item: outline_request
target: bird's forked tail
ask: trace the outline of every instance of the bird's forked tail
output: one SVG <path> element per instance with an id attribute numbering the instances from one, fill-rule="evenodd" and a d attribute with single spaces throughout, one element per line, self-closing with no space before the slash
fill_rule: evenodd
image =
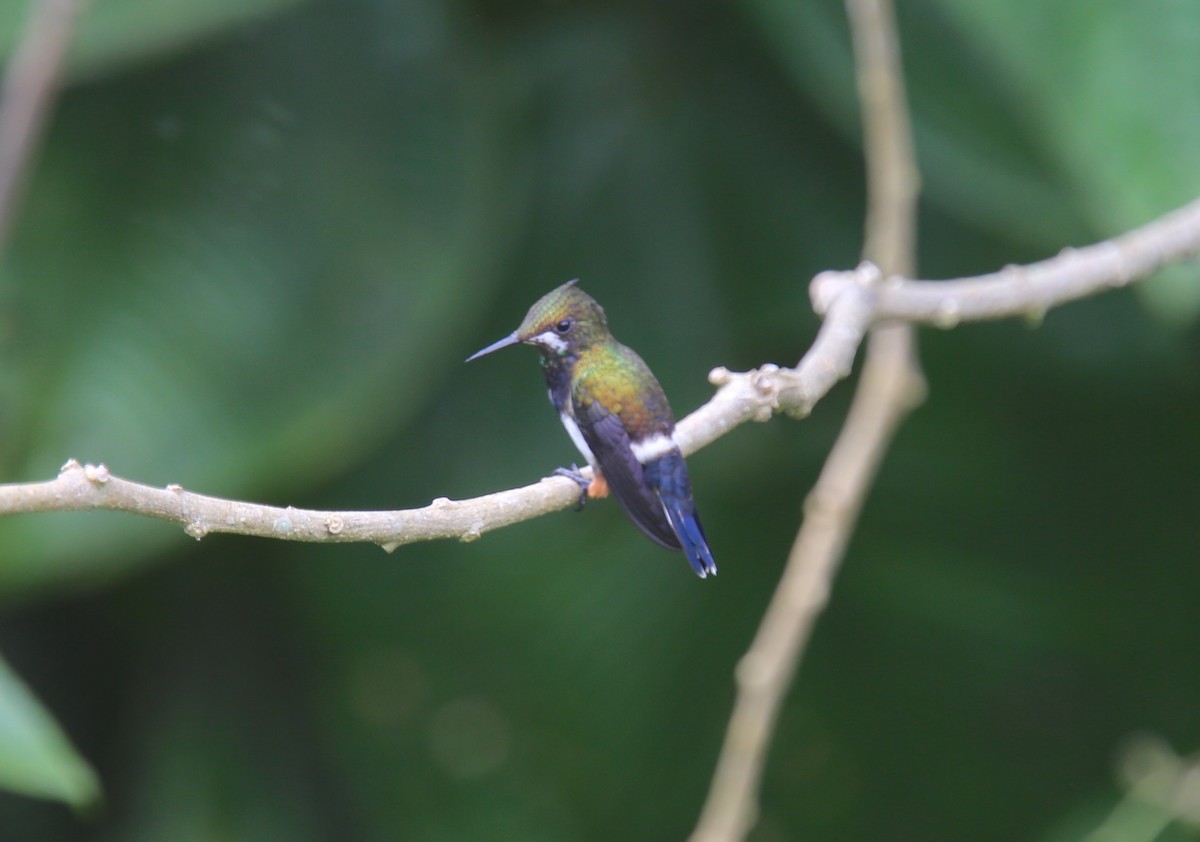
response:
<path id="1" fill-rule="evenodd" d="M 702 526 L 691 500 L 668 499 L 663 497 L 664 509 L 670 522 L 681 542 L 683 551 L 695 572 L 702 578 L 717 574 L 717 567 L 707 543 Z"/>
<path id="2" fill-rule="evenodd" d="M 690 483 L 685 462 L 681 453 L 676 449 L 645 466 L 647 481 L 657 492 L 668 520 L 680 543 L 683 551 L 696 574 L 702 578 L 717 574 L 717 567 L 710 550 L 692 498 Z"/>

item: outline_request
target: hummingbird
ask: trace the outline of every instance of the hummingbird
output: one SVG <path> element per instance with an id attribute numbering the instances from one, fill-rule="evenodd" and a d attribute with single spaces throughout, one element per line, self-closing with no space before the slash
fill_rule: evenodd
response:
<path id="1" fill-rule="evenodd" d="M 688 470 L 680 449 L 673 439 L 674 416 L 661 386 L 641 356 L 612 337 L 602 307 L 572 280 L 546 294 L 533 305 L 516 331 L 470 356 L 468 362 L 513 344 L 533 345 L 538 351 L 550 398 L 574 444 L 594 470 L 590 483 L 575 470 L 560 469 L 556 472 L 574 478 L 581 486 L 580 502 L 606 496 L 610 490 L 633 523 L 654 542 L 668 549 L 682 550 L 699 578 L 718 573 L 694 504 Z"/>

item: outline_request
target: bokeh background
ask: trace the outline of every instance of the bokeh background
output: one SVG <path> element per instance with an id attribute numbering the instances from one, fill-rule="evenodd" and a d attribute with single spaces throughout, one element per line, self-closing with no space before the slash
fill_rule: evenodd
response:
<path id="1" fill-rule="evenodd" d="M 548 405 L 533 352 L 520 348 L 464 366 L 464 356 L 512 330 L 535 298 L 573 276 L 605 305 L 616 334 L 649 360 L 682 416 L 709 398 L 708 370 L 796 362 L 816 332 L 806 287 L 815 271 L 857 263 L 863 220 L 863 173 L 845 12 L 837 1 L 456 3 L 449 0 L 103 0 L 82 21 L 67 81 L 0 270 L 0 482 L 49 479 L 69 456 L 134 479 L 270 503 L 337 509 L 408 507 L 528 483 L 578 458 Z M 702 583 L 604 502 L 508 528 L 469 545 L 305 546 L 218 535 L 197 544 L 176 527 L 119 514 L 49 514 L 0 520 L 0 758 L 4 784 L 42 797 L 0 794 L 0 838 L 18 840 L 679 840 L 694 826 L 733 700 L 732 673 L 778 578 L 808 491 L 843 418 L 852 384 L 841 384 L 809 418 L 742 427 L 689 460 L 721 576 Z M 1200 268 L 1193 262 L 1143 284 L 1053 311 L 1038 323 L 1016 321 L 921 333 L 930 398 L 899 432 L 781 718 L 753 840 L 1081 840 L 1122 798 L 1122 750 L 1145 734 L 1182 754 L 1200 747 Z M 923 179 L 920 265 L 925 278 L 980 273 L 1115 234 L 1200 195 L 1200 14 L 1191 3 L 912 0 L 898 10 Z M 0 51 L 11 52 L 27 3 L 1 0 Z M 1197 839 L 1196 828 L 1175 824 L 1159 839 Z M 90 768 L 105 794 L 92 806 Z"/>

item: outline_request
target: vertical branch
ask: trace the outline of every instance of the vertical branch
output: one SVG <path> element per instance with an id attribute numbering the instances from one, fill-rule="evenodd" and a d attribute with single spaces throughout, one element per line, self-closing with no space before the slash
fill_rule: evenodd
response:
<path id="1" fill-rule="evenodd" d="M 913 277 L 915 273 L 916 202 L 919 184 L 900 63 L 899 46 L 890 0 L 846 0 L 856 58 L 857 88 L 861 103 L 868 194 L 863 257 L 879 266 L 885 276 L 898 275 Z"/>
<path id="2" fill-rule="evenodd" d="M 1200 756 L 1180 757 L 1161 739 L 1153 736 L 1141 736 L 1130 742 L 1119 761 L 1119 773 L 1126 793 L 1113 807 L 1102 823 L 1083 838 L 1082 842 L 1156 842 L 1172 824 L 1178 823 L 1193 831 L 1200 827 Z"/>
<path id="3" fill-rule="evenodd" d="M 736 671 L 738 693 L 716 769 L 692 842 L 729 842 L 742 839 L 756 823 L 759 786 L 767 751 L 781 707 L 817 618 L 827 601 L 830 587 L 879 464 L 903 415 L 919 400 L 923 388 L 916 362 L 912 327 L 894 323 L 873 328 L 862 375 L 845 424 L 805 505 L 805 515 L 781 578 L 753 642 Z M 880 266 L 882 276 L 911 273 L 915 263 L 916 200 L 918 184 L 900 65 L 899 50 L 890 0 L 847 0 L 862 108 L 869 195 L 863 258 Z"/>
<path id="4" fill-rule="evenodd" d="M 27 24 L 8 64 L 0 97 L 0 254 L 13 222 L 20 193 L 59 81 L 73 32 L 77 0 L 32 0 Z"/>

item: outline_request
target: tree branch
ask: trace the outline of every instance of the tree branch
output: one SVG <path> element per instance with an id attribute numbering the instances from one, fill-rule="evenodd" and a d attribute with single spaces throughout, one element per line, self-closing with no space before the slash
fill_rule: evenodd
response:
<path id="1" fill-rule="evenodd" d="M 1152 842 L 1160 838 L 1170 825 L 1177 822 L 1187 825 L 1193 830 L 1200 829 L 1200 756 L 1178 757 L 1162 739 L 1151 736 L 1141 736 L 1132 741 L 1119 760 L 1119 771 L 1126 794 L 1113 808 L 1102 824 L 1085 837 L 1083 842 Z"/>
<path id="2" fill-rule="evenodd" d="M 896 428 L 924 391 L 916 359 L 913 324 L 951 328 L 968 321 L 1042 315 L 1054 306 L 1141 279 L 1163 266 L 1200 253 L 1200 199 L 1121 236 L 1024 267 L 1010 266 L 989 275 L 945 281 L 912 280 L 918 183 L 890 0 L 846 0 L 854 39 L 868 176 L 868 204 L 863 263 L 856 270 L 821 272 L 809 286 L 813 307 L 824 319 L 814 343 L 794 369 L 769 364 L 743 374 L 715 368 L 708 377 L 718 390 L 710 401 L 680 422 L 674 438 L 689 455 L 749 420 L 768 421 L 777 411 L 801 418 L 850 371 L 864 336 L 870 335 L 867 359 L 847 420 L 805 505 L 804 521 L 754 641 L 737 668 L 738 694 L 710 792 L 692 842 L 740 840 L 754 824 L 761 773 L 778 713 L 851 536 L 861 507 Z M 325 511 L 269 506 L 197 494 L 173 484 L 161 489 L 116 477 L 103 465 L 82 465 L 72 458 L 53 481 L 0 485 L 0 516 L 53 511 L 112 510 L 175 522 L 197 540 L 214 531 L 306 542 L 372 542 L 390 551 L 403 544 L 450 538 L 471 542 L 489 531 L 569 507 L 578 499 L 575 481 L 553 475 L 531 485 L 460 501 L 438 498 L 423 508 L 389 511 Z M 76 0 L 34 0 L 30 23 L 9 65 L 0 106 L 0 249 L 58 82 L 73 28 Z M 1175 789 L 1177 815 L 1195 816 L 1196 786 Z M 1187 781 L 1194 784 L 1195 765 L 1189 767 Z"/>
<path id="3" fill-rule="evenodd" d="M 875 287 L 874 320 L 902 320 L 951 328 L 962 322 L 999 319 L 1015 316 L 1040 317 L 1053 307 L 1112 288 L 1118 288 L 1144 278 L 1163 267 L 1200 254 L 1200 198 L 1120 236 L 1085 247 L 1065 249 L 1055 257 L 1025 266 L 1010 266 L 993 273 L 976 277 L 937 281 L 910 280 L 895 276 Z M 820 314 L 850 286 L 862 284 L 863 267 L 853 272 L 827 271 L 814 278 L 810 291 L 815 310 Z"/>
<path id="4" fill-rule="evenodd" d="M 778 412 L 801 418 L 849 371 L 868 327 L 881 321 L 913 319 L 947 325 L 937 314 L 955 311 L 958 323 L 1037 312 L 1092 293 L 1134 282 L 1163 266 L 1200 252 L 1200 199 L 1127 234 L 1026 267 L 1013 267 L 977 278 L 948 281 L 885 280 L 876 266 L 866 262 L 853 271 L 820 273 L 810 287 L 815 309 L 825 317 L 814 343 L 794 369 L 769 364 L 743 373 L 715 368 L 708 377 L 719 389 L 710 401 L 679 422 L 675 436 L 686 455 L 695 452 L 748 421 L 766 421 Z M 548 477 L 534 484 L 457 502 L 440 498 L 424 508 L 392 511 L 343 512 L 274 507 L 195 494 L 172 485 L 162 489 L 119 479 L 102 466 L 88 468 L 69 460 L 57 479 L 38 483 L 0 485 L 0 516 L 46 511 L 115 510 L 177 522 L 195 537 L 221 532 L 300 541 L 377 543 L 389 550 L 407 543 L 444 538 L 471 541 L 494 529 L 570 507 L 577 501 L 578 486 L 568 478 Z"/>
<path id="5" fill-rule="evenodd" d="M 916 359 L 912 325 L 893 322 L 873 327 L 866 362 L 845 424 L 806 503 L 804 518 L 781 578 L 750 647 L 736 669 L 737 695 L 713 780 L 691 842 L 729 842 L 742 839 L 756 823 L 759 783 L 778 715 L 816 620 L 828 599 L 831 584 L 880 463 L 898 425 L 925 391 Z M 865 265 L 856 272 L 836 276 L 845 282 L 832 292 L 829 272 L 818 277 L 821 291 L 835 307 L 847 290 L 868 289 L 875 309 L 871 321 L 879 321 L 877 288 L 880 277 L 910 273 L 914 265 L 918 183 L 892 9 L 888 0 L 847 0 L 855 51 L 868 177 L 868 204 L 864 249 Z"/>
<path id="6" fill-rule="evenodd" d="M 71 40 L 77 8 L 75 0 L 35 0 L 31 4 L 28 22 L 7 67 L 0 103 L 0 253 L 15 216 L 14 210 L 39 136 L 55 94 Z"/>

